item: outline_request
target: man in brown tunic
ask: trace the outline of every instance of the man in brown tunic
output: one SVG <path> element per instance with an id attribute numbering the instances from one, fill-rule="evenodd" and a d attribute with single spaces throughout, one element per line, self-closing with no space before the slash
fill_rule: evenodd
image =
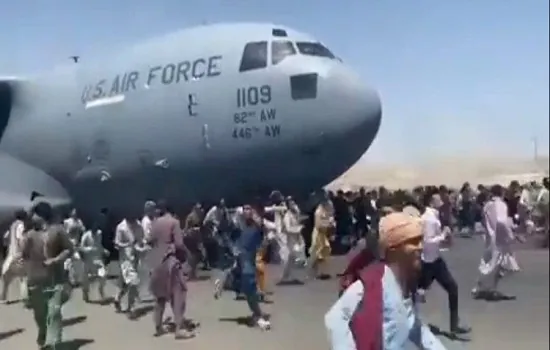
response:
<path id="1" fill-rule="evenodd" d="M 42 349 L 56 350 L 60 343 L 62 335 L 62 318 L 61 309 L 63 304 L 68 298 L 68 283 L 66 273 L 64 269 L 64 261 L 71 255 L 73 247 L 68 237 L 63 230 L 62 225 L 53 224 L 53 211 L 50 205 L 46 203 L 38 203 L 34 209 L 33 227 L 28 233 L 23 248 L 23 258 L 26 263 L 30 304 L 38 330 L 37 344 Z"/>
<path id="2" fill-rule="evenodd" d="M 185 246 L 190 251 L 190 255 L 185 257 L 190 268 L 189 274 L 191 279 L 196 279 L 198 266 L 201 260 L 204 261 L 204 250 L 202 244 L 202 239 L 201 235 L 203 230 L 202 227 L 202 209 L 199 204 L 194 206 L 191 212 L 187 216 L 184 223 L 184 230 L 183 232 L 184 236 L 183 241 Z"/>
<path id="3" fill-rule="evenodd" d="M 164 334 L 162 323 L 166 303 L 169 302 L 174 316 L 176 339 L 184 339 L 194 337 L 194 332 L 185 328 L 184 315 L 186 305 L 187 281 L 184 264 L 188 252 L 184 245 L 182 232 L 179 221 L 173 215 L 171 210 L 164 201 L 158 201 L 159 217 L 154 220 L 151 231 L 151 236 L 148 242 L 152 248 L 150 252 L 150 264 L 151 268 L 150 289 L 155 299 L 154 321 L 155 327 L 155 337 Z"/>

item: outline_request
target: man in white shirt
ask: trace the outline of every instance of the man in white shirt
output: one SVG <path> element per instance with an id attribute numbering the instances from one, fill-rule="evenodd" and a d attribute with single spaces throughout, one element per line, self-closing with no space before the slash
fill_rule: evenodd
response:
<path id="1" fill-rule="evenodd" d="M 114 246 L 119 252 L 120 274 L 118 284 L 118 291 L 115 297 L 114 305 L 116 312 L 122 312 L 121 307 L 121 299 L 127 295 L 128 299 L 128 305 L 126 313 L 130 319 L 136 318 L 135 307 L 136 301 L 139 297 L 140 278 L 138 273 L 139 259 L 140 254 L 146 249 L 144 243 L 144 235 L 141 224 L 138 218 L 133 216 L 128 216 L 119 223 L 116 228 L 114 242 Z"/>
<path id="2" fill-rule="evenodd" d="M 223 198 L 222 197 L 217 205 L 212 206 L 207 212 L 203 221 L 203 227 L 204 231 L 203 242 L 207 257 L 210 259 L 209 263 L 210 267 L 223 269 L 227 267 L 227 254 L 232 244 L 230 236 L 233 228 L 231 224 L 231 219 L 229 211 Z"/>
<path id="3" fill-rule="evenodd" d="M 81 284 L 83 296 L 83 300 L 88 304 L 90 301 L 90 289 L 92 282 L 97 282 L 98 292 L 101 304 L 106 301 L 105 297 L 106 271 L 103 259 L 104 255 L 108 255 L 109 253 L 102 245 L 102 234 L 101 230 L 87 230 L 82 236 L 78 248 L 81 253 L 82 260 L 84 264 Z"/>
<path id="4" fill-rule="evenodd" d="M 72 209 L 68 218 L 63 221 L 63 227 L 74 247 L 78 248 L 82 236 L 86 230 L 82 221 L 79 217 L 76 209 Z M 82 282 L 82 260 L 79 252 L 76 248 L 71 256 L 64 262 L 65 269 L 68 273 L 69 282 L 73 287 Z"/>
<path id="5" fill-rule="evenodd" d="M 548 177 L 543 178 L 543 186 L 540 190 L 536 196 L 535 205 L 534 211 L 537 223 L 536 224 L 536 232 L 539 232 L 543 234 L 545 238 L 543 243 L 545 247 L 548 247 L 549 238 L 550 230 L 549 231 L 550 223 L 549 213 L 550 191 L 549 193 L 550 186 L 550 182 Z"/>
<path id="6" fill-rule="evenodd" d="M 150 238 L 151 237 L 151 233 L 152 223 L 155 218 L 156 214 L 156 203 L 152 201 L 146 201 L 144 207 L 144 215 L 140 223 L 143 231 L 144 237 L 146 240 Z"/>
<path id="7" fill-rule="evenodd" d="M 440 244 L 450 237 L 450 232 L 447 227 L 443 232 L 441 223 L 439 219 L 439 208 L 444 204 L 439 194 L 434 194 L 428 193 L 424 200 L 425 210 L 422 216 L 423 247 L 422 256 L 422 268 L 417 295 L 421 301 L 424 300 L 424 294 L 435 279 L 447 292 L 448 296 L 450 313 L 450 331 L 455 334 L 462 334 L 470 332 L 470 328 L 459 326 L 458 305 L 458 287 L 456 283 L 440 253 Z"/>
<path id="8" fill-rule="evenodd" d="M 4 235 L 4 239 L 8 245 L 8 249 L 6 258 L 1 266 L 0 275 L 0 279 L 2 283 L 2 288 L 0 291 L 0 303 L 7 303 L 7 298 L 10 285 L 14 279 L 18 279 L 20 287 L 20 295 L 23 300 L 27 300 L 27 286 L 24 265 L 22 257 L 22 249 L 26 238 L 25 223 L 27 220 L 27 212 L 20 210 L 15 213 L 15 219 L 8 230 Z"/>

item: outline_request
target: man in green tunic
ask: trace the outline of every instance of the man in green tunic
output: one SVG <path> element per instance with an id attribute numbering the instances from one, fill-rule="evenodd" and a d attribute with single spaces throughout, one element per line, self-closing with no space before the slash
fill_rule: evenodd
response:
<path id="1" fill-rule="evenodd" d="M 61 225 L 52 223 L 54 218 L 52 207 L 46 203 L 38 203 L 33 210 L 33 228 L 28 232 L 23 251 L 23 256 L 26 261 L 29 295 L 29 301 L 38 330 L 37 343 L 41 350 L 56 350 L 61 341 L 62 335 L 62 317 L 61 310 L 63 303 L 68 299 L 67 278 L 63 263 L 70 255 L 73 248 Z"/>

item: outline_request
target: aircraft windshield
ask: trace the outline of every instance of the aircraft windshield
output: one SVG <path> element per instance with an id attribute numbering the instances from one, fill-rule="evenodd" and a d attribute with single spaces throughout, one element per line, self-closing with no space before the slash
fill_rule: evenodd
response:
<path id="1" fill-rule="evenodd" d="M 259 69 L 267 67 L 267 41 L 263 41 L 261 42 L 251 42 L 247 44 L 244 49 L 239 71 L 241 72 Z"/>
<path id="2" fill-rule="evenodd" d="M 321 57 L 326 57 L 332 59 L 336 59 L 335 55 L 327 48 L 320 43 L 310 42 L 297 42 L 296 44 L 300 53 L 304 55 L 314 56 Z"/>
<path id="3" fill-rule="evenodd" d="M 282 61 L 287 57 L 296 54 L 296 50 L 292 42 L 288 41 L 273 41 L 271 45 L 272 63 L 274 66 Z"/>

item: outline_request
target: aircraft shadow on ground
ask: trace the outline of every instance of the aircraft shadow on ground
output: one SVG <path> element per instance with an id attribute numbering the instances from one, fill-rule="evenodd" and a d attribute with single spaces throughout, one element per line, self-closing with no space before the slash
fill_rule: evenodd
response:
<path id="1" fill-rule="evenodd" d="M 0 332 L 0 342 L 6 339 L 19 334 L 23 333 L 25 330 L 22 328 L 19 328 L 5 332 Z"/>

